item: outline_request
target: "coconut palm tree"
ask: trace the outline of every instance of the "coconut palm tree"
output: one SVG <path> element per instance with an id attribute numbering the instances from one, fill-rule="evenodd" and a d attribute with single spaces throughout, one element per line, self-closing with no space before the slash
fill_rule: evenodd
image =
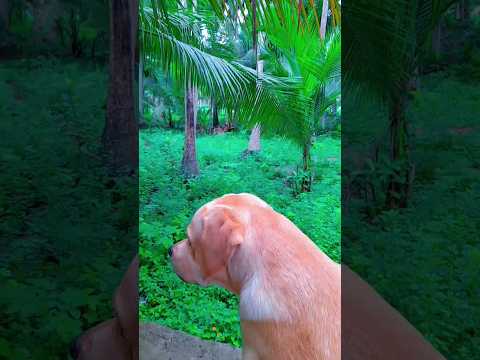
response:
<path id="1" fill-rule="evenodd" d="M 386 208 L 406 207 L 413 176 L 413 168 L 409 155 L 409 140 L 407 130 L 406 107 L 409 85 L 421 58 L 425 43 L 431 34 L 441 16 L 455 1 L 451 0 L 419 0 L 415 1 L 381 0 L 369 1 L 368 6 L 363 3 L 350 1 L 343 4 L 344 28 L 345 38 L 342 65 L 345 70 L 343 74 L 342 89 L 349 99 L 356 98 L 361 101 L 371 101 L 388 109 L 389 153 L 394 170 L 387 185 Z"/>
<path id="2" fill-rule="evenodd" d="M 178 81 L 188 82 L 221 102 L 224 108 L 236 110 L 239 120 L 249 127 L 259 124 L 268 131 L 280 131 L 298 142 L 303 148 L 304 169 L 307 173 L 310 168 L 310 150 L 314 125 L 326 108 L 333 104 L 339 92 L 339 88 L 332 85 L 339 76 L 340 66 L 340 34 L 338 30 L 328 35 L 325 40 L 320 39 L 318 18 L 315 8 L 298 7 L 286 2 L 265 6 L 266 2 L 258 1 L 258 14 L 259 24 L 266 35 L 269 48 L 264 47 L 269 68 L 262 74 L 245 64 L 245 59 L 235 61 L 235 53 L 226 51 L 228 47 L 225 41 L 215 40 L 222 48 L 221 56 L 217 56 L 214 44 L 208 44 L 205 34 L 213 34 L 209 25 L 209 16 L 200 10 L 193 14 L 187 10 L 168 13 L 168 8 L 161 8 L 158 3 L 142 4 L 140 15 L 141 42 L 145 61 L 154 62 Z M 243 31 L 252 34 L 255 23 L 244 20 L 253 2 L 230 1 L 224 8 L 224 14 L 236 14 L 228 19 L 235 26 L 242 25 Z M 186 133 L 186 147 L 194 141 L 187 142 L 188 138 L 193 139 L 194 135 Z M 257 37 L 252 35 L 252 40 L 256 47 Z M 242 13 L 244 21 L 239 20 Z M 244 58 L 249 58 L 248 51 Z"/>
<path id="3" fill-rule="evenodd" d="M 110 7 L 110 50 L 109 69 L 110 75 L 108 95 L 106 109 L 106 120 L 102 135 L 103 147 L 107 155 L 110 170 L 115 173 L 130 173 L 138 167 L 138 145 L 137 122 L 134 87 L 135 56 L 138 4 L 137 0 L 113 1 Z"/>
<path id="4" fill-rule="evenodd" d="M 212 96 L 226 108 L 243 108 L 249 110 L 242 115 L 252 117 L 258 113 L 274 115 L 279 109 L 280 98 L 285 97 L 290 90 L 288 80 L 267 76 L 258 81 L 255 70 L 234 61 L 225 41 L 214 41 L 208 42 L 207 37 L 215 33 L 217 18 L 202 9 L 200 5 L 211 5 L 205 2 L 199 2 L 195 12 L 184 7 L 178 8 L 178 2 L 169 14 L 168 3 L 161 1 L 142 1 L 140 8 L 140 41 L 142 46 L 144 61 L 157 66 L 176 80 L 186 84 L 186 135 L 183 165 L 183 172 L 186 177 L 198 175 L 195 154 L 195 105 L 188 102 L 195 100 L 194 88 Z"/>
<path id="5" fill-rule="evenodd" d="M 303 169 L 306 176 L 302 184 L 302 191 L 309 191 L 312 179 L 310 174 L 311 166 L 311 157 L 310 153 L 314 139 L 313 135 L 317 124 L 327 109 L 336 102 L 337 98 L 340 94 L 340 75 L 341 43 L 339 30 L 335 29 L 326 35 L 325 39 L 321 39 L 318 31 L 316 15 L 312 12 L 302 22 L 302 27 L 298 26 L 300 20 L 298 11 L 287 2 L 284 2 L 282 10 L 284 17 L 283 21 L 280 17 L 274 17 L 275 13 L 271 11 L 269 20 L 261 27 L 265 33 L 266 43 L 264 54 L 261 58 L 265 60 L 265 73 L 297 79 L 298 83 L 295 93 L 286 105 L 301 104 L 302 114 L 295 118 L 284 118 L 282 113 L 278 113 L 278 118 L 273 121 L 263 121 L 265 128 L 278 130 L 295 141 L 302 147 L 303 159 Z"/>

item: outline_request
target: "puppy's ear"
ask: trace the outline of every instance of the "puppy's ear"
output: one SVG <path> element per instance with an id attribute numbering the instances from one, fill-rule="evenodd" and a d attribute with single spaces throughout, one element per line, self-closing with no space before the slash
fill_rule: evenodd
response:
<path id="1" fill-rule="evenodd" d="M 202 238 L 206 243 L 210 250 L 214 255 L 227 260 L 230 258 L 234 249 L 243 242 L 245 234 L 245 225 L 239 213 L 232 208 L 227 206 L 216 206 L 207 213 L 202 222 L 203 228 L 203 233 Z"/>
<path id="2" fill-rule="evenodd" d="M 240 215 L 236 210 L 228 206 L 217 205 L 208 213 L 204 220 L 205 227 L 212 227 L 220 233 L 224 237 L 230 245 L 239 245 L 243 241 L 244 231 L 244 225 Z"/>

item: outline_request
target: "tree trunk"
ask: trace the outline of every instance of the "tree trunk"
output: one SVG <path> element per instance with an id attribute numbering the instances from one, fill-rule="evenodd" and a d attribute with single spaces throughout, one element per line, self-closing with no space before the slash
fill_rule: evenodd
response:
<path id="1" fill-rule="evenodd" d="M 462 0 L 458 2 L 456 6 L 456 19 L 463 22 L 464 21 L 468 20 L 469 16 L 469 1 L 467 0 Z"/>
<path id="2" fill-rule="evenodd" d="M 169 128 L 173 128 L 173 121 L 171 109 L 169 107 L 168 112 L 168 124 Z"/>
<path id="3" fill-rule="evenodd" d="M 110 23 L 111 39 L 110 47 L 110 81 L 107 106 L 106 122 L 102 137 L 104 149 L 108 155 L 108 163 L 115 173 L 121 173 L 135 171 L 138 166 L 138 141 L 137 122 L 134 89 L 136 21 L 138 14 L 138 3 L 134 0 L 111 0 Z"/>
<path id="4" fill-rule="evenodd" d="M 261 127 L 259 123 L 257 123 L 252 130 L 251 134 L 250 135 L 248 147 L 246 153 L 249 154 L 255 152 L 259 152 L 261 148 L 260 142 L 261 136 Z M 257 61 L 256 65 L 257 71 L 257 78 L 261 78 L 263 75 L 263 61 Z"/>
<path id="5" fill-rule="evenodd" d="M 189 83 L 186 87 L 185 96 L 185 136 L 184 151 L 182 161 L 182 171 L 185 178 L 191 178 L 199 175 L 199 170 L 196 155 L 196 126 L 197 116 L 196 112 L 197 102 L 197 89 Z"/>
<path id="6" fill-rule="evenodd" d="M 250 135 L 248 147 L 247 152 L 250 153 L 255 152 L 259 152 L 261 148 L 260 142 L 261 132 L 261 127 L 259 123 L 257 123 L 252 130 L 252 131 Z"/>
<path id="7" fill-rule="evenodd" d="M 238 112 L 235 110 L 232 110 L 228 111 L 228 122 L 231 127 L 235 129 L 238 128 Z"/>
<path id="8" fill-rule="evenodd" d="M 7 0 L 3 0 L 1 1 L 0 2 L 0 34 L 5 34 L 9 27 L 9 1 Z"/>
<path id="9" fill-rule="evenodd" d="M 138 100 L 139 118 L 141 122 L 143 117 L 144 111 L 143 97 L 144 87 L 144 83 L 143 62 L 143 58 L 141 54 L 139 56 L 138 77 Z"/>
<path id="10" fill-rule="evenodd" d="M 419 66 L 416 66 L 412 75 L 409 81 L 408 88 L 407 86 L 407 91 L 417 91 L 420 87 L 420 76 L 421 70 Z"/>
<path id="11" fill-rule="evenodd" d="M 442 23 L 441 19 L 440 19 L 432 34 L 432 49 L 435 56 L 437 60 L 440 58 L 442 49 L 441 46 L 442 25 Z"/>
<path id="12" fill-rule="evenodd" d="M 212 129 L 218 128 L 219 124 L 218 110 L 217 105 L 215 99 L 212 97 L 211 101 L 212 117 Z"/>
<path id="13" fill-rule="evenodd" d="M 312 177 L 310 170 L 311 158 L 311 139 L 304 144 L 303 149 L 303 172 L 304 172 L 301 184 L 301 192 L 307 192 L 311 191 Z"/>
<path id="14" fill-rule="evenodd" d="M 328 15 L 328 0 L 323 0 L 322 6 L 322 10 L 320 26 L 320 35 L 321 39 L 324 39 L 326 34 L 327 21 Z"/>
<path id="15" fill-rule="evenodd" d="M 253 51 L 255 58 L 255 67 L 257 71 L 257 78 L 261 77 L 263 73 L 263 62 L 258 60 L 258 37 L 256 25 L 256 0 L 251 0 L 252 8 L 252 23 L 253 29 L 252 33 L 253 39 Z M 243 154 L 247 155 L 251 153 L 260 151 L 260 145 L 261 127 L 259 123 L 256 123 L 250 134 L 249 142 L 247 150 Z"/>
<path id="16" fill-rule="evenodd" d="M 469 20 L 470 16 L 470 7 L 469 0 L 462 0 L 463 8 L 462 20 L 465 21 Z"/>
<path id="17" fill-rule="evenodd" d="M 410 182 L 410 164 L 408 144 L 408 137 L 406 119 L 405 113 L 406 97 L 402 92 L 394 102 L 390 109 L 389 119 L 390 121 L 389 129 L 390 135 L 390 160 L 398 167 L 390 177 L 387 187 L 386 206 L 389 209 L 402 208 L 407 206 Z"/>

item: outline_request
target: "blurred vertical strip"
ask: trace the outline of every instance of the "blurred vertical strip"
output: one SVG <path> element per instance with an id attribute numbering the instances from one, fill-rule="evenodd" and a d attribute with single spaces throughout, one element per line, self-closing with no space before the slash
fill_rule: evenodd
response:
<path id="1" fill-rule="evenodd" d="M 440 352 L 448 359 L 473 359 L 480 345 L 480 334 L 477 329 L 480 318 L 480 285 L 474 280 L 480 274 L 479 185 L 480 128 L 478 123 L 480 116 L 479 90 L 480 26 L 471 16 L 480 3 L 448 1 L 392 1 L 351 1 L 342 3 L 342 262 L 366 281 Z M 393 334 L 394 324 L 382 324 L 382 317 L 366 322 L 359 339 L 352 339 L 352 333 L 360 328 L 363 293 L 354 278 L 346 267 L 342 279 L 342 357 L 346 359 L 363 358 L 354 356 L 352 349 L 364 349 L 381 332 Z M 403 347 L 417 349 L 413 343 L 399 337 Z M 398 354 L 383 353 L 383 358 L 395 359 Z M 381 358 L 372 350 L 368 359 Z M 425 354 L 415 353 L 416 358 L 428 358 Z"/>
<path id="2" fill-rule="evenodd" d="M 0 359 L 67 359 L 71 341 L 86 330 L 112 316 L 112 297 L 128 266 L 137 252 L 138 220 L 138 135 L 134 90 L 136 80 L 135 61 L 138 1 L 112 0 L 112 7 L 116 12 L 114 16 L 110 13 L 109 0 L 9 0 L 0 3 L 0 142 Z M 106 130 L 108 142 L 102 142 L 102 133 Z M 112 19 L 112 34 L 108 19 Z"/>

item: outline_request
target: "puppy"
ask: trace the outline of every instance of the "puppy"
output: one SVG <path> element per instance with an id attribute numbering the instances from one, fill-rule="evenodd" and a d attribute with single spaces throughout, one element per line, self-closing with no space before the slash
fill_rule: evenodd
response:
<path id="1" fill-rule="evenodd" d="M 74 359 L 81 360 L 103 360 L 107 359 L 116 360 L 138 360 L 139 346 L 138 303 L 138 269 L 139 265 L 138 256 L 135 256 L 114 295 L 113 300 L 113 306 L 115 314 L 114 318 L 104 322 L 90 329 L 73 341 L 70 350 L 71 355 Z"/>
<path id="2" fill-rule="evenodd" d="M 240 313 L 243 342 L 242 359 L 247 360 L 261 359 L 282 360 L 301 360 L 340 359 L 340 302 L 340 267 L 319 250 L 315 244 L 284 216 L 274 211 L 267 203 L 250 194 L 229 194 L 204 205 L 195 214 L 187 230 L 188 238 L 175 245 L 170 251 L 175 272 L 185 281 L 205 286 L 211 284 L 219 285 L 240 296 Z"/>
<path id="3" fill-rule="evenodd" d="M 257 197 L 246 193 L 225 195 L 202 206 L 195 214 L 187 230 L 188 238 L 180 242 L 169 250 L 175 272 L 183 281 L 203 286 L 217 284 L 240 296 L 240 314 L 243 343 L 242 360 L 314 360 L 367 359 L 372 360 L 443 359 L 401 315 L 391 307 L 370 287 L 346 267 L 342 267 L 330 259 L 304 234 L 288 219 L 275 211 L 266 203 Z M 345 321 L 341 324 L 341 272 L 346 273 L 344 298 Z M 341 340 L 341 329 L 345 331 Z"/>

